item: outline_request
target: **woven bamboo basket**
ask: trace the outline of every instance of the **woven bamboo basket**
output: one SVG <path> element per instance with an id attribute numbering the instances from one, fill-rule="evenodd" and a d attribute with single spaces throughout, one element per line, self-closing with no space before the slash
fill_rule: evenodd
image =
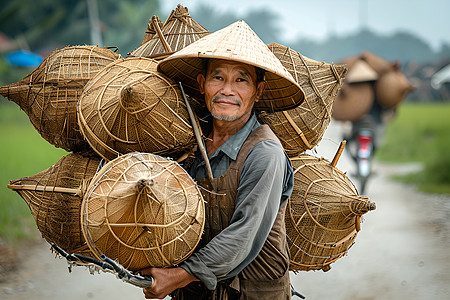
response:
<path id="1" fill-rule="evenodd" d="M 157 61 L 147 58 L 127 58 L 116 61 L 108 66 L 87 84 L 78 104 L 78 117 L 81 130 L 91 146 L 99 155 L 108 160 L 114 159 L 120 154 L 132 152 L 147 152 L 166 156 L 192 148 L 195 142 L 194 136 L 185 103 L 178 85 L 164 75 L 156 71 Z"/>
<path id="2" fill-rule="evenodd" d="M 349 84 L 344 84 L 340 91 L 339 91 L 334 103 L 332 112 L 332 116 L 335 120 L 342 121 L 357 121 L 361 119 L 370 109 L 373 103 L 374 99 L 374 89 L 372 83 L 364 82 L 363 83 Z"/>
<path id="3" fill-rule="evenodd" d="M 205 220 L 204 213 L 204 202 L 198 187 L 186 171 L 175 162 L 156 155 L 143 153 L 128 153 L 107 163 L 93 179 L 84 198 L 82 206 L 82 229 L 91 250 L 98 256 L 103 254 L 117 261 L 126 268 L 133 271 L 149 267 L 167 267 L 180 263 L 192 253 L 201 238 Z"/>
<path id="4" fill-rule="evenodd" d="M 291 159 L 294 170 L 294 189 L 289 200 L 285 218 L 288 241 L 290 252 L 290 271 L 305 271 L 322 269 L 327 272 L 331 264 L 347 253 L 354 242 L 360 228 L 361 216 L 368 211 L 375 209 L 375 204 L 369 201 L 367 197 L 358 195 L 356 189 L 347 176 L 336 168 L 329 161 L 306 155 Z"/>
<path id="5" fill-rule="evenodd" d="M 51 167 L 46 170 L 32 176 L 16 180 L 11 182 L 7 187 L 18 193 L 25 201 L 29 207 L 39 230 L 44 238 L 50 243 L 54 243 L 69 253 L 77 253 L 94 257 L 87 245 L 82 234 L 80 218 L 82 198 L 88 183 L 98 170 L 101 159 L 95 155 L 84 155 L 71 153 L 61 159 Z"/>
<path id="6" fill-rule="evenodd" d="M 161 28 L 162 28 L 163 24 L 159 18 L 160 17 L 154 16 L 150 19 L 147 25 L 147 30 L 146 30 L 144 38 L 140 46 L 142 46 L 157 35 Z M 132 52 L 131 52 L 126 55 L 130 56 L 131 54 Z M 136 49 L 132 51 L 136 51 L 138 49 Z"/>
<path id="7" fill-rule="evenodd" d="M 406 77 L 398 70 L 393 70 L 383 74 L 380 78 L 375 84 L 376 101 L 382 106 L 386 108 L 392 108 L 398 105 L 402 101 L 404 100 L 407 94 L 412 88 Z"/>
<path id="8" fill-rule="evenodd" d="M 296 108 L 279 112 L 271 112 L 263 111 L 259 112 L 258 116 L 262 123 L 268 124 L 280 140 L 287 154 L 291 157 L 295 156 L 317 145 L 322 138 L 325 131 L 329 124 L 331 117 L 331 109 L 336 95 L 342 83 L 347 70 L 344 66 L 325 63 L 316 61 L 306 57 L 299 53 L 279 44 L 273 43 L 268 45 L 269 48 L 281 62 L 302 88 L 305 94 L 305 100 L 301 105 Z"/>
<path id="9" fill-rule="evenodd" d="M 17 103 L 28 116 L 33 125 L 43 138 L 53 145 L 68 151 L 78 151 L 90 149 L 79 129 L 76 114 L 76 104 L 86 83 L 108 64 L 118 59 L 120 55 L 108 49 L 95 46 L 70 46 L 53 52 L 47 56 L 41 64 L 30 74 L 18 82 L 0 88 L 0 94 Z"/>
<path id="10" fill-rule="evenodd" d="M 208 30 L 191 18 L 187 8 L 179 4 L 175 10 L 174 9 L 161 27 L 161 22 L 157 16 L 152 17 L 148 24 L 146 35 L 141 45 L 127 55 L 134 57 L 150 57 L 156 59 L 162 59 L 211 33 Z"/>

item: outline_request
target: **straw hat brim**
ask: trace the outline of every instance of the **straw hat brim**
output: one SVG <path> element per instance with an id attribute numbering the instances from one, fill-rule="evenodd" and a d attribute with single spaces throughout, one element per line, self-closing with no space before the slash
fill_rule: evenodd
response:
<path id="1" fill-rule="evenodd" d="M 297 83 L 292 82 L 281 76 L 266 70 L 265 78 L 266 86 L 262 98 L 254 104 L 254 109 L 277 111 L 285 110 L 295 108 L 303 102 L 304 98 L 304 92 Z M 227 57 L 222 57 L 203 55 L 200 54 L 196 57 L 183 57 L 171 59 L 169 58 L 159 63 L 158 67 L 159 71 L 176 81 L 182 83 L 186 93 L 197 99 L 203 99 L 203 95 L 201 94 L 198 86 L 197 77 L 202 71 L 202 62 L 201 58 L 209 58 L 231 60 Z M 248 63 L 234 58 L 233 61 L 238 61 L 244 63 Z M 261 66 L 256 66 L 261 68 Z"/>
<path id="2" fill-rule="evenodd" d="M 349 71 L 346 77 L 346 82 L 349 83 L 355 83 L 364 82 L 375 81 L 379 79 L 379 76 L 375 70 L 368 64 L 364 61 L 360 59 L 359 58 L 352 66 L 349 70 Z"/>
<path id="3" fill-rule="evenodd" d="M 266 70 L 265 79 L 265 90 L 262 97 L 254 106 L 257 109 L 262 109 L 272 111 L 277 111 L 295 108 L 303 102 L 305 95 L 302 89 L 292 76 L 264 43 L 259 38 L 244 21 L 238 21 L 218 31 L 206 36 L 175 53 L 158 63 L 158 70 L 174 80 L 182 82 L 186 92 L 195 98 L 199 99 L 203 99 L 203 95 L 200 93 L 197 81 L 198 74 L 202 72 L 202 58 L 221 59 L 239 62 Z"/>

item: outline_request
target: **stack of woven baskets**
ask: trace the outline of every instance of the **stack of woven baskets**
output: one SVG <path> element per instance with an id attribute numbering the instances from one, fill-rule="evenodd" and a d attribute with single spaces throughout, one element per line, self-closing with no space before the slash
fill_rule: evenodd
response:
<path id="1" fill-rule="evenodd" d="M 169 78 L 156 71 L 157 60 L 149 57 L 160 56 L 182 48 L 209 33 L 191 18 L 186 8 L 178 6 L 163 24 L 156 18 L 151 19 L 142 45 L 125 59 L 110 49 L 93 46 L 67 46 L 48 55 L 39 67 L 21 81 L 0 88 L 0 93 L 16 103 L 23 109 L 38 132 L 50 143 L 71 152 L 48 169 L 35 175 L 13 181 L 7 186 L 16 191 L 27 203 L 44 238 L 70 253 L 74 252 L 98 259 L 103 253 L 133 271 L 151 266 L 168 267 L 177 264 L 190 255 L 200 240 L 204 224 L 204 202 L 195 182 L 179 164 L 171 159 L 191 150 L 194 146 L 193 131 L 179 86 Z M 190 105 L 199 112 L 204 106 L 190 97 Z M 169 44 L 170 49 L 162 46 Z"/>
<path id="2" fill-rule="evenodd" d="M 339 121 L 350 121 L 354 122 L 360 120 L 364 115 L 368 113 L 375 100 L 383 109 L 391 109 L 395 107 L 404 100 L 408 91 L 412 90 L 412 86 L 401 72 L 397 63 L 390 63 L 383 58 L 376 55 L 368 51 L 365 51 L 358 55 L 346 58 L 340 62 L 346 65 L 349 70 L 342 88 L 338 94 L 335 101 L 332 114 L 333 118 Z"/>
<path id="3" fill-rule="evenodd" d="M 76 46 L 63 48 L 50 54 L 36 70 L 19 82 L 0 88 L 0 93 L 16 103 L 26 112 L 37 131 L 50 143 L 71 152 L 48 169 L 35 175 L 12 181 L 8 187 L 16 191 L 27 203 L 44 238 L 69 252 L 75 252 L 97 258 L 103 253 L 131 270 L 137 270 L 151 266 L 168 267 L 179 263 L 190 255 L 200 240 L 205 220 L 203 199 L 195 182 L 177 162 L 193 151 L 196 144 L 191 120 L 179 86 L 170 78 L 157 71 L 158 61 L 209 34 L 205 28 L 193 20 L 185 7 L 178 5 L 163 24 L 156 15 L 149 21 L 145 36 L 140 46 L 123 58 L 112 50 L 93 46 Z M 318 144 L 330 122 L 334 99 L 343 82 L 347 70 L 344 66 L 318 62 L 282 45 L 270 44 L 269 48 L 292 75 L 305 92 L 305 101 L 296 108 L 280 112 L 258 111 L 260 121 L 269 125 L 281 141 L 295 168 L 295 185 L 286 216 L 286 224 L 292 259 L 291 270 L 327 269 L 331 263 L 346 253 L 356 237 L 361 215 L 375 207 L 367 198 L 359 196 L 349 179 L 331 163 L 303 154 Z M 190 97 L 188 102 L 198 116 L 204 114 L 205 104 Z"/>

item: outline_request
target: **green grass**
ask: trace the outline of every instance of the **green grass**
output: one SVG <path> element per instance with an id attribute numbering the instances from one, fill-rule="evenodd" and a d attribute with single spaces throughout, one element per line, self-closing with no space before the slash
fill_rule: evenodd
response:
<path id="1" fill-rule="evenodd" d="M 416 184 L 420 190 L 435 193 L 446 193 L 450 194 L 450 102 L 444 103 L 422 104 L 404 104 L 400 106 L 396 118 L 387 127 L 383 144 L 379 147 L 376 158 L 382 161 L 389 162 L 420 162 L 424 164 L 424 168 L 421 172 L 402 176 L 397 176 L 396 179 L 409 183 Z"/>
<path id="2" fill-rule="evenodd" d="M 7 188 L 9 181 L 36 174 L 48 168 L 58 161 L 64 155 L 68 154 L 65 150 L 59 149 L 50 144 L 42 138 L 29 121 L 27 115 L 14 103 L 0 98 L 0 138 L 2 147 L 0 147 L 0 235 L 4 240 L 16 240 L 30 235 L 36 227 L 34 220 L 26 203 L 17 193 Z"/>

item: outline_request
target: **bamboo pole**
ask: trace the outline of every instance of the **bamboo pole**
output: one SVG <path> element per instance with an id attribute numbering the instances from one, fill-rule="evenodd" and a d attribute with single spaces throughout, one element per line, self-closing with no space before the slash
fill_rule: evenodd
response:
<path id="1" fill-rule="evenodd" d="M 191 121 L 196 139 L 201 153 L 206 165 L 207 169 L 207 173 L 212 185 L 212 181 L 213 177 L 211 168 L 206 150 L 201 137 L 197 122 L 196 121 L 195 116 L 188 101 L 181 82 L 179 82 L 179 84 L 184 100 L 186 104 L 187 108 Z M 212 188 L 215 190 L 215 187 Z"/>
<path id="2" fill-rule="evenodd" d="M 153 16 L 152 18 L 152 22 L 157 33 L 162 43 L 164 48 L 165 48 L 166 52 L 172 52 L 172 50 L 170 46 L 166 40 L 159 26 L 158 22 L 159 18 L 157 16 Z"/>
<path id="3" fill-rule="evenodd" d="M 344 149 L 346 144 L 346 140 L 343 140 L 340 144 L 340 145 L 331 163 L 331 166 L 335 167 L 336 166 L 339 159 Z"/>
<path id="4" fill-rule="evenodd" d="M 52 186 L 27 185 L 18 185 L 10 184 L 6 186 L 13 190 L 24 190 L 37 191 L 50 192 L 65 193 L 72 194 L 80 196 L 82 193 L 82 189 L 80 188 L 76 189 L 72 188 L 68 188 Z"/>
<path id="5" fill-rule="evenodd" d="M 290 116 L 286 111 L 282 111 L 282 112 L 290 124 L 299 135 L 301 139 L 307 148 L 307 149 L 311 149 L 312 147 L 301 130 L 296 124 Z"/>

